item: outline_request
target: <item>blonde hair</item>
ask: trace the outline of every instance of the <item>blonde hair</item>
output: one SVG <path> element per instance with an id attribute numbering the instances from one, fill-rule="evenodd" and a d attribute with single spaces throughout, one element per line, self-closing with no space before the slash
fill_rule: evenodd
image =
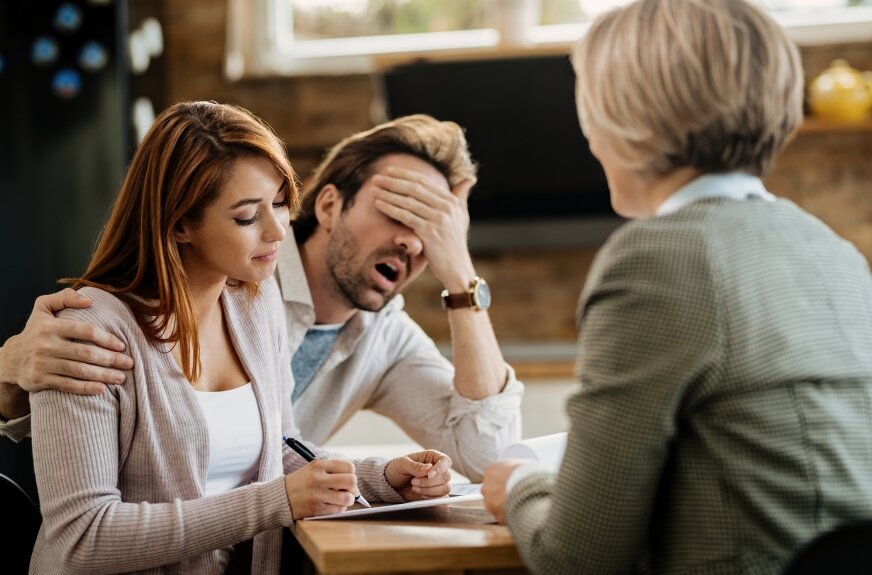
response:
<path id="1" fill-rule="evenodd" d="M 704 172 L 742 171 L 756 175 L 766 174 L 774 156 L 791 137 L 802 118 L 803 78 L 799 51 L 778 25 L 764 12 L 743 0 L 641 0 L 599 17 L 573 50 L 573 63 L 577 76 L 576 96 L 580 121 L 586 134 L 593 134 L 602 150 L 624 168 L 661 175 L 679 167 L 692 167 Z"/>
<path id="2" fill-rule="evenodd" d="M 315 202 L 320 191 L 329 184 L 336 186 L 343 198 L 343 211 L 350 207 L 359 190 L 372 173 L 373 165 L 384 156 L 392 154 L 407 154 L 418 157 L 434 166 L 446 179 L 451 187 L 467 179 L 475 177 L 477 168 L 471 159 L 463 129 L 454 122 L 437 120 L 429 115 L 415 114 L 389 121 L 348 137 L 337 144 L 329 151 L 302 194 L 301 210 L 292 222 L 296 241 L 303 244 L 314 232 L 318 224 L 315 212 Z"/>
<path id="3" fill-rule="evenodd" d="M 234 170 L 237 159 L 250 156 L 265 158 L 273 164 L 283 180 L 289 199 L 289 211 L 299 205 L 296 177 L 287 157 L 284 145 L 267 124 L 242 107 L 201 101 L 176 103 L 157 117 L 133 157 L 110 215 L 83 276 L 63 281 L 77 289 L 86 286 L 98 287 L 116 295 L 130 307 L 139 326 L 152 342 L 180 343 L 183 372 L 192 383 L 198 380 L 201 370 L 197 319 L 175 236 L 177 225 L 184 219 L 194 222 L 200 221 L 204 209 L 215 200 Z M 239 283 L 254 292 L 256 285 Z M 170 334 L 164 334 L 172 319 Z"/>

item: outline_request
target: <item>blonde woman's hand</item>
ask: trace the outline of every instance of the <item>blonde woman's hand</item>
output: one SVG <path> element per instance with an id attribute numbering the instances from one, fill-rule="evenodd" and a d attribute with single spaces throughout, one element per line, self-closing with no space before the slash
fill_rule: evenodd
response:
<path id="1" fill-rule="evenodd" d="M 490 465 L 485 469 L 481 491 L 484 498 L 485 508 L 494 516 L 498 523 L 505 523 L 504 509 L 508 494 L 506 488 L 508 480 L 513 471 L 525 462 L 525 460 L 513 459 L 512 460 L 500 461 Z"/>

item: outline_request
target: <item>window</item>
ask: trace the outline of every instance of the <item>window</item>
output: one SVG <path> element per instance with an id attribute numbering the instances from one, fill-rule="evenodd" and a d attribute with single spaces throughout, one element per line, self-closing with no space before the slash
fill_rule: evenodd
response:
<path id="1" fill-rule="evenodd" d="M 584 33 L 587 23 L 600 13 L 628 2 L 623 0 L 228 0 L 230 9 L 226 71 L 231 79 L 249 75 L 349 73 L 372 71 L 376 60 L 395 61 L 410 60 L 424 55 L 450 57 L 459 55 L 484 56 L 512 51 L 563 50 Z M 872 40 L 872 0 L 754 0 L 768 9 L 789 31 L 794 39 L 801 44 L 830 43 Z"/>

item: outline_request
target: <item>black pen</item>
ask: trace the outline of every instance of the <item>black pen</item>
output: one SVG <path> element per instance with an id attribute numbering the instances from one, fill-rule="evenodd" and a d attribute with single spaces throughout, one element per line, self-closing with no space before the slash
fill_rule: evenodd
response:
<path id="1" fill-rule="evenodd" d="M 316 456 L 307 446 L 293 438 L 283 435 L 282 438 L 285 443 L 305 460 L 310 462 L 316 459 Z M 355 501 L 366 507 L 372 507 L 361 494 L 355 498 Z"/>

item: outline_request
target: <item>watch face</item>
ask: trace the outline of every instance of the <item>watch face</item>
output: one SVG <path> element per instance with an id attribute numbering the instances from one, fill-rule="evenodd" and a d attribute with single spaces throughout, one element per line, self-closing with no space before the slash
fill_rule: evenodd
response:
<path id="1" fill-rule="evenodd" d="M 491 293 L 488 285 L 484 280 L 480 280 L 475 287 L 474 296 L 475 303 L 481 310 L 486 310 L 490 307 L 491 301 Z"/>

